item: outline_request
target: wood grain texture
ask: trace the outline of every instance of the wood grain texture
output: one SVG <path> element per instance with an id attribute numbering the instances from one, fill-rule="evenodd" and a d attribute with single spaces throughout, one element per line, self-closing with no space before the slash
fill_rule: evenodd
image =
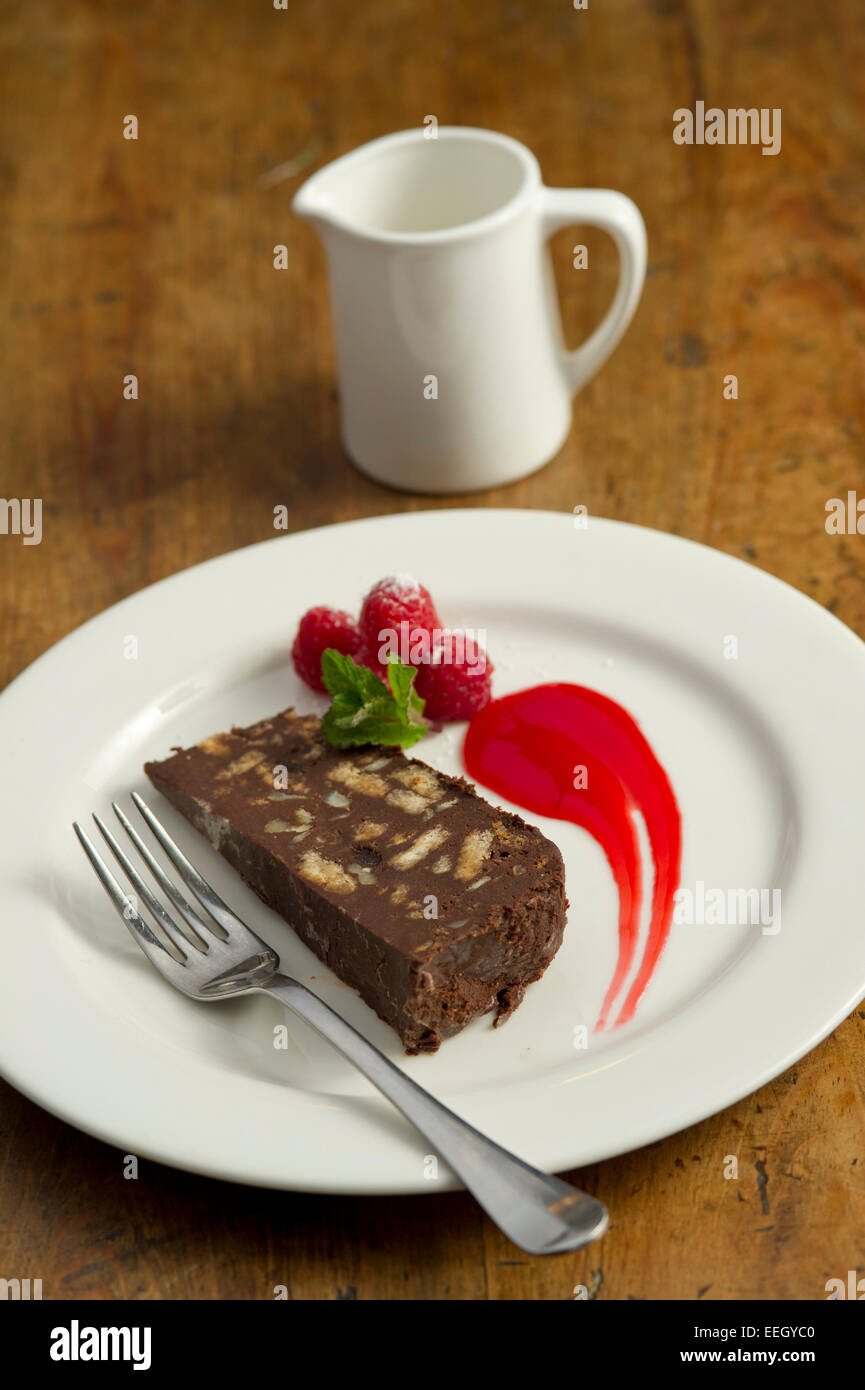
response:
<path id="1" fill-rule="evenodd" d="M 534 478 L 468 499 L 472 505 L 572 509 L 625 519 L 703 541 L 779 574 L 865 636 L 865 538 L 825 534 L 825 500 L 865 487 L 865 16 L 856 0 L 755 5 L 749 0 L 593 0 L 580 12 L 566 0 L 367 0 L 292 0 L 286 13 L 261 4 L 18 0 L 0 14 L 0 59 L 6 78 L 0 173 L 1 378 L 4 398 L 0 491 L 44 500 L 44 538 L 37 548 L 0 534 L 1 685 L 78 624 L 155 578 L 271 535 L 273 506 L 288 505 L 291 528 L 466 501 L 402 497 L 359 476 L 339 447 L 333 357 L 322 251 L 312 231 L 289 214 L 300 176 L 265 190 L 258 177 L 289 158 L 318 162 L 424 118 L 503 129 L 535 149 L 548 183 L 620 187 L 645 211 L 651 264 L 641 308 L 621 347 L 576 402 L 573 432 L 558 459 Z M 464 1196 L 332 1200 L 245 1190 L 143 1163 L 137 1183 L 123 1181 L 121 1154 L 53 1119 L 6 1086 L 0 1092 L 0 1275 L 43 1278 L 45 1298 L 270 1298 L 279 1283 L 296 1299 L 569 1299 L 579 1283 L 600 1299 L 824 1298 L 825 1280 L 865 1266 L 865 1111 L 863 1107 L 863 1012 L 856 1013 L 793 1071 L 727 1111 L 671 1139 L 576 1175 L 614 1214 L 609 1236 L 586 1252 L 545 1261 L 519 1254 Z M 752 147 L 676 147 L 672 112 L 695 103 L 783 109 L 783 149 L 775 159 Z M 575 342 L 601 317 L 615 282 L 614 252 L 600 234 L 585 232 L 590 271 L 571 269 L 572 232 L 552 243 L 569 339 Z M 123 401 L 122 376 L 139 375 L 140 399 Z M 124 114 L 139 117 L 138 142 L 120 138 Z M 739 400 L 723 400 L 725 374 L 738 375 Z M 288 246 L 288 270 L 272 269 L 274 244 Z M 739 1180 L 723 1179 L 728 1154 L 739 1156 Z"/>

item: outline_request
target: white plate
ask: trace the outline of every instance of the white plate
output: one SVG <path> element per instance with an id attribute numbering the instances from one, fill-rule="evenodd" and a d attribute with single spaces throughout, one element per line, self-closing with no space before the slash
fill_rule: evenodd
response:
<path id="1" fill-rule="evenodd" d="M 144 590 L 83 626 L 40 659 L 0 697 L 0 754 L 5 792 L 0 829 L 0 1066 L 12 1084 L 67 1121 L 132 1153 L 220 1177 L 269 1186 L 335 1192 L 422 1192 L 455 1185 L 446 1172 L 427 1180 L 424 1141 L 321 1039 L 263 995 L 219 1005 L 195 1005 L 166 987 L 124 931 L 73 838 L 69 824 L 136 788 L 147 791 L 217 888 L 282 955 L 284 968 L 311 985 L 418 1080 L 492 1137 L 546 1170 L 561 1170 L 617 1154 L 669 1134 L 735 1101 L 785 1069 L 829 1033 L 865 993 L 865 842 L 861 782 L 865 759 L 865 645 L 805 596 L 725 555 L 664 534 L 594 518 L 580 531 L 565 514 L 490 510 L 429 512 L 362 521 L 273 540 L 211 561 Z M 431 1057 L 404 1059 L 394 1034 L 321 965 L 146 782 L 140 769 L 145 758 L 287 707 L 320 708 L 292 672 L 287 651 L 299 615 L 314 602 L 353 608 L 372 581 L 390 571 L 411 571 L 430 586 L 447 623 L 486 629 L 498 695 L 549 678 L 589 684 L 622 703 L 638 720 L 670 777 L 684 815 L 683 886 L 779 888 L 783 923 L 776 935 L 751 926 L 676 926 L 634 1022 L 575 1049 L 575 1028 L 593 1023 L 616 956 L 616 896 L 606 861 L 594 841 L 571 824 L 537 821 L 564 851 L 572 906 L 564 946 L 513 1018 L 500 1030 L 481 1019 Z M 420 744 L 419 754 L 446 772 L 460 771 L 461 725 Z M 289 1048 L 274 1049 L 273 1028 L 288 1023 Z M 738 659 L 725 657 L 725 638 L 738 640 Z"/>

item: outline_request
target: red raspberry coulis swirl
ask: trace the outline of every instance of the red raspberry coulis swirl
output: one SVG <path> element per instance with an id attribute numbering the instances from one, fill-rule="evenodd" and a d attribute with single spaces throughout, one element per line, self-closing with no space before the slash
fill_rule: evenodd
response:
<path id="1" fill-rule="evenodd" d="M 614 1004 L 633 967 L 637 949 L 643 892 L 641 860 L 634 813 L 643 816 L 654 863 L 651 917 L 643 951 L 614 1026 L 630 1021 L 654 972 L 668 937 L 681 864 L 681 815 L 669 779 L 633 718 L 617 703 L 590 688 L 566 683 L 542 684 L 492 701 L 471 721 L 464 743 L 464 761 L 470 777 L 514 804 L 539 815 L 570 821 L 588 831 L 603 848 L 616 882 L 619 896 L 619 947 L 617 963 L 595 1029 L 605 1028 Z"/>

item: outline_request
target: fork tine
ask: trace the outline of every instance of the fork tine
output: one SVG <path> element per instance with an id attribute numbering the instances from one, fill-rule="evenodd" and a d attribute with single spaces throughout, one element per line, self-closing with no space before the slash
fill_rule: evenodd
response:
<path id="1" fill-rule="evenodd" d="M 200 944 L 202 949 L 208 949 L 206 938 L 201 934 L 212 930 L 210 925 L 189 902 L 157 862 L 132 825 L 117 802 L 111 802 L 115 813 L 156 881 L 170 899 L 196 938 L 194 944 Z M 186 933 L 185 928 L 178 923 L 179 929 Z M 219 931 L 225 932 L 220 926 Z"/>
<path id="2" fill-rule="evenodd" d="M 81 827 L 77 822 L 73 822 L 73 828 L 96 874 L 114 906 L 136 942 L 151 962 L 164 973 L 172 974 L 175 967 L 181 970 L 186 964 L 186 953 L 169 937 L 169 946 L 163 944 L 133 906 Z"/>
<path id="3" fill-rule="evenodd" d="M 133 791 L 132 796 L 133 801 L 186 885 L 206 909 L 229 935 L 233 931 L 248 932 L 258 943 L 261 939 L 242 922 L 186 857 L 139 794 Z"/>
<path id="4" fill-rule="evenodd" d="M 123 871 L 138 895 L 171 941 L 182 949 L 184 941 L 202 953 L 208 953 L 208 944 L 192 922 L 187 925 L 175 922 L 138 873 L 100 817 L 93 812 L 93 819 L 103 837 Z"/>

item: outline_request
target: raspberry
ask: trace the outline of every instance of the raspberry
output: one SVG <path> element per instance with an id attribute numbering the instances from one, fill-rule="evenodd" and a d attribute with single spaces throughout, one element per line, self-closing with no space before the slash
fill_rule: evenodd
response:
<path id="1" fill-rule="evenodd" d="M 301 619 L 292 648 L 292 658 L 295 669 L 302 680 L 314 690 L 324 693 L 325 687 L 321 678 L 321 655 L 326 648 L 333 648 L 346 655 L 355 655 L 361 643 L 361 634 L 356 622 L 348 613 L 323 606 L 316 606 L 307 611 Z"/>
<path id="2" fill-rule="evenodd" d="M 378 642 L 371 648 L 361 636 L 360 646 L 351 654 L 356 663 L 366 667 L 381 678 L 387 686 L 387 663 L 380 662 L 378 658 Z"/>
<path id="3" fill-rule="evenodd" d="M 387 684 L 387 662 L 380 661 L 379 652 L 389 639 L 392 653 L 405 663 L 413 658 L 418 670 L 416 689 L 426 702 L 425 715 L 434 722 L 470 719 L 484 707 L 490 699 L 493 667 L 482 646 L 470 635 L 460 631 L 443 629 L 429 591 L 410 576 L 399 574 L 383 578 L 375 584 L 364 599 L 358 624 L 347 613 L 320 606 L 309 610 L 302 619 L 292 648 L 293 663 L 300 677 L 315 690 L 324 691 L 320 668 L 322 650 L 332 647 L 372 670 Z"/>
<path id="4" fill-rule="evenodd" d="M 379 666 L 378 651 L 385 639 L 380 634 L 395 633 L 395 641 L 399 642 L 401 623 L 409 622 L 411 632 L 418 629 L 429 632 L 440 627 L 440 620 L 428 590 L 410 576 L 400 574 L 383 578 L 370 590 L 363 602 L 359 622 L 365 650 L 370 661 L 365 658 L 365 664 L 371 664 L 374 670 Z"/>
<path id="5" fill-rule="evenodd" d="M 483 647 L 468 635 L 458 631 L 445 631 L 436 645 L 431 663 L 419 666 L 416 681 L 417 692 L 426 700 L 424 716 L 435 721 L 452 721 L 473 718 L 488 702 L 491 695 L 491 681 L 493 666 Z"/>

